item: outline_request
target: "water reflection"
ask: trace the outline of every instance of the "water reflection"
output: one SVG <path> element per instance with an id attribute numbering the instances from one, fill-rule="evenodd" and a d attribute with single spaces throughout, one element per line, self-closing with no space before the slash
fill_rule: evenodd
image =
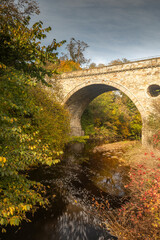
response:
<path id="1" fill-rule="evenodd" d="M 93 175 L 91 178 L 95 185 L 101 189 L 102 190 L 112 195 L 120 196 L 121 197 L 125 196 L 126 192 L 126 190 L 124 187 L 125 184 L 128 179 L 128 174 L 129 168 L 124 166 L 120 164 L 119 159 L 118 157 L 114 155 L 115 153 L 108 152 L 107 154 L 103 155 L 99 154 L 99 153 L 91 155 L 89 163 L 88 162 L 89 167 L 89 171 L 93 173 Z"/>
<path id="2" fill-rule="evenodd" d="M 18 237 L 29 240 L 29 239 L 36 240 L 87 240 L 110 239 L 110 235 L 102 228 L 99 225 L 98 221 L 95 219 L 91 219 L 91 217 L 80 208 L 71 204 L 70 203 L 67 207 L 66 211 L 61 214 L 56 220 L 54 219 L 49 219 L 51 220 L 46 219 L 46 222 L 43 222 L 43 226 L 38 224 L 34 227 L 34 231 L 28 231 L 27 230 L 26 235 L 16 236 Z M 38 225 L 39 225 L 39 229 L 38 230 Z M 16 239 L 20 239 L 21 238 L 16 238 Z M 27 229 L 30 230 L 32 229 Z"/>
<path id="3" fill-rule="evenodd" d="M 118 239 L 111 236 L 101 224 L 103 222 L 96 213 L 92 205 L 93 204 L 92 199 L 102 201 L 107 199 L 110 203 L 111 207 L 117 207 L 121 205 L 121 199 L 126 194 L 123 186 L 125 183 L 127 176 L 128 169 L 123 167 L 119 162 L 119 157 L 115 156 L 114 153 L 108 152 L 105 154 L 93 154 L 92 151 L 86 151 L 82 143 L 69 146 L 62 161 L 55 166 L 50 167 L 45 166 L 34 169 L 30 172 L 30 177 L 35 180 L 40 181 L 45 185 L 50 187 L 47 192 L 50 203 L 47 209 L 39 209 L 36 213 L 34 217 L 30 216 L 32 222 L 23 224 L 21 230 L 13 229 L 9 229 L 8 233 L 1 238 L 4 240 L 80 240 L 101 240 Z M 91 150 L 89 146 L 85 147 Z"/>
<path id="4" fill-rule="evenodd" d="M 90 239 L 94 240 L 103 239 L 109 239 L 109 234 L 99 226 L 99 222 L 95 219 L 90 216 L 84 211 L 76 206 L 74 206 L 71 204 L 67 206 L 67 211 L 62 215 L 58 218 L 56 231 L 52 234 L 53 239 L 69 240 L 73 239 L 78 240 L 86 240 Z"/>

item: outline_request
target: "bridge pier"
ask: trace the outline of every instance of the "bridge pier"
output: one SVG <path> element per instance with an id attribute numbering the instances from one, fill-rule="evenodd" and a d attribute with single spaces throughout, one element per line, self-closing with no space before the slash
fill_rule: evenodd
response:
<path id="1" fill-rule="evenodd" d="M 147 124 L 143 124 L 142 127 L 142 133 L 141 142 L 143 146 L 148 146 L 152 144 L 148 142 L 150 141 L 148 140 L 152 139 L 153 133 L 153 131 L 152 130 L 148 128 Z M 72 119 L 71 122 L 70 126 L 71 130 L 71 136 L 84 136 L 85 134 L 85 133 L 82 129 L 80 122 L 80 120 L 77 120 L 77 122 L 74 118 L 74 122 L 72 118 L 71 118 Z"/>
<path id="2" fill-rule="evenodd" d="M 153 144 L 153 135 L 155 134 L 154 130 L 150 128 L 147 124 L 143 124 L 142 127 L 142 138 L 141 142 L 142 140 L 142 145 L 145 146 L 153 146 L 154 142 Z"/>
<path id="3" fill-rule="evenodd" d="M 80 118 L 76 117 L 71 115 L 70 120 L 70 124 L 71 134 L 70 132 L 71 136 L 83 136 L 85 135 L 84 131 L 83 131 L 81 126 L 81 122 Z"/>
<path id="4" fill-rule="evenodd" d="M 81 129 L 83 128 L 75 127 L 71 127 L 71 136 L 84 136 L 85 134 L 83 130 Z"/>

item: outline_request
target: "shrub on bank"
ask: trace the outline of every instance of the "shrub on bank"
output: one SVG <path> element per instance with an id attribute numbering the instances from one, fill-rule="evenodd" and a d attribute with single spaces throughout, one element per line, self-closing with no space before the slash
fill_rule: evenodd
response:
<path id="1" fill-rule="evenodd" d="M 145 240 L 143 239 L 151 240 L 155 240 L 159 239 L 160 233 L 160 176 L 160 153 L 158 149 L 153 149 L 149 152 L 144 152 L 142 156 L 142 154 L 136 155 L 136 153 L 132 153 L 133 160 L 134 161 L 130 160 L 130 166 L 132 166 L 130 170 L 130 182 L 125 186 L 129 193 L 130 200 L 122 205 L 121 209 L 111 211 L 108 205 L 109 214 L 103 212 L 103 214 L 107 216 L 103 217 L 109 219 L 109 225 L 111 230 L 115 235 L 119 237 L 118 239 L 123 240 L 127 239 L 134 240 Z M 158 135 L 156 139 L 160 139 Z M 134 159 L 134 154 L 136 156 Z M 142 152 L 145 150 L 141 150 Z"/>
<path id="2" fill-rule="evenodd" d="M 24 75 L 22 71 L 18 71 L 12 68 L 8 68 L 3 65 L 3 74 L 0 79 L 0 89 L 2 90 L 0 93 L 0 133 L 0 223 L 2 228 L 9 224 L 12 225 L 19 225 L 22 220 L 26 218 L 26 212 L 30 210 L 34 212 L 38 205 L 44 206 L 47 202 L 44 196 L 45 190 L 42 184 L 28 180 L 25 170 L 28 170 L 31 166 L 40 164 L 46 164 L 50 165 L 58 162 L 64 145 L 68 138 L 68 117 L 67 113 L 59 103 L 55 99 L 51 99 L 42 88 L 38 87 Z"/>
<path id="3" fill-rule="evenodd" d="M 130 190 L 130 201 L 121 207 L 118 213 L 118 218 L 116 218 L 119 225 L 119 228 L 117 232 L 120 236 L 123 236 L 119 239 L 134 239 L 141 240 L 146 239 L 151 240 L 159 238 L 160 230 L 160 191 L 159 193 L 160 185 L 160 168 L 150 168 L 143 165 L 138 165 L 130 170 L 130 176 L 131 182 L 125 187 Z M 155 157 L 152 153 L 150 157 Z M 157 159 L 158 162 L 160 159 Z"/>
<path id="4" fill-rule="evenodd" d="M 26 211 L 34 211 L 38 205 L 45 205 L 47 201 L 44 196 L 45 190 L 42 184 L 29 180 L 25 173 L 31 166 L 41 164 L 54 164 L 59 161 L 59 156 L 67 138 L 68 130 L 67 124 L 68 120 L 67 114 L 60 104 L 46 95 L 44 91 L 36 86 L 38 82 L 47 85 L 46 76 L 51 77 L 55 69 L 52 71 L 45 69 L 46 62 L 57 63 L 57 48 L 62 45 L 64 41 L 57 43 L 55 38 L 49 46 L 42 46 L 41 42 L 46 36 L 51 29 L 50 27 L 44 28 L 41 21 L 37 22 L 32 25 L 30 23 L 30 16 L 35 13 L 39 13 L 39 9 L 37 5 L 36 1 L 26 0 L 10 0 L 12 1 L 1 0 L 0 9 L 0 73 L 0 223 L 3 232 L 6 225 L 19 225 L 22 220 L 26 218 Z"/>
<path id="5" fill-rule="evenodd" d="M 119 240 L 158 240 L 160 235 L 160 152 L 158 148 L 149 147 L 146 149 L 135 146 L 135 147 L 129 150 L 125 154 L 125 160 L 122 164 L 131 166 L 129 174 L 130 179 L 129 180 L 125 187 L 128 193 L 126 197 L 122 201 L 120 209 L 112 209 L 109 204 L 107 199 L 105 205 L 104 203 L 105 201 L 99 203 L 93 199 L 94 205 L 98 210 L 103 221 L 112 234 L 117 236 Z M 159 139 L 158 135 L 155 139 Z"/>

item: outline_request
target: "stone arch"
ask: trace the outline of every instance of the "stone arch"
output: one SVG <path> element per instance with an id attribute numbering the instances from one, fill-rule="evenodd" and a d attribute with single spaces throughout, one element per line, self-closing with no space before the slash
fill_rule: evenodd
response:
<path id="1" fill-rule="evenodd" d="M 83 135 L 83 132 L 81 128 L 81 117 L 85 109 L 92 100 L 101 94 L 105 92 L 119 90 L 126 94 L 133 102 L 137 108 L 141 115 L 142 120 L 142 124 L 144 122 L 145 118 L 145 110 L 136 97 L 128 88 L 121 84 L 116 82 L 113 82 L 109 80 L 105 80 L 101 79 L 103 80 L 97 80 L 87 81 L 83 84 L 79 84 L 68 93 L 64 99 L 64 103 L 68 109 L 71 115 L 71 119 L 70 121 L 71 127 L 71 131 L 72 135 L 78 136 Z"/>

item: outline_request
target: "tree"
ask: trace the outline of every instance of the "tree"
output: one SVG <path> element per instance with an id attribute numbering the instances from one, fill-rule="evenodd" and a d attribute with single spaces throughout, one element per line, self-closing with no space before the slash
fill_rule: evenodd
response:
<path id="1" fill-rule="evenodd" d="M 64 60 L 60 59 L 55 65 L 55 63 L 51 64 L 53 63 L 47 63 L 46 68 L 50 70 L 51 70 L 55 69 L 57 73 L 71 72 L 74 71 L 83 69 L 81 68 L 79 63 L 74 62 L 71 60 Z"/>
<path id="2" fill-rule="evenodd" d="M 25 20 L 25 17 L 28 16 L 29 16 L 35 13 L 35 14 L 39 14 L 40 12 L 37 2 L 33 0 L 16 0 L 18 1 L 12 0 L 1 0 L 1 7 L 0 16 L 1 20 L 5 18 L 6 21 L 9 20 L 10 24 L 14 24 L 14 20 Z"/>
<path id="3" fill-rule="evenodd" d="M 109 92 L 101 95 L 94 99 L 88 106 L 84 112 L 82 116 L 82 126 L 86 134 L 92 135 L 105 138 L 109 141 L 113 141 L 121 139 L 125 139 L 129 138 L 131 139 L 135 139 L 140 137 L 142 124 L 141 123 L 141 117 L 137 109 L 133 103 L 125 94 L 117 92 L 117 93 L 113 92 Z"/>
<path id="4" fill-rule="evenodd" d="M 57 61 L 57 54 L 55 51 L 66 41 L 62 41 L 58 44 L 54 38 L 53 42 L 48 46 L 41 46 L 41 40 L 46 38 L 46 33 L 52 29 L 50 27 L 42 29 L 43 23 L 40 21 L 36 23 L 31 27 L 29 27 L 30 19 L 29 15 L 35 12 L 37 13 L 39 12 L 35 1 L 27 0 L 19 0 L 17 5 L 15 0 L 11 0 L 7 1 L 6 0 L 2 0 L 2 4 L 0 6 L 0 23 L 1 27 L 0 32 L 0 51 L 1 53 L 0 58 L 0 62 L 9 67 L 13 67 L 18 70 L 21 70 L 30 77 L 43 82 L 46 75 L 51 76 L 52 72 L 44 68 L 46 61 L 54 62 Z"/>
<path id="5" fill-rule="evenodd" d="M 57 54 L 56 50 L 63 42 L 57 43 L 54 39 L 52 44 L 46 47 L 41 45 L 41 40 L 46 37 L 46 33 L 52 29 L 50 28 L 42 29 L 42 22 L 35 23 L 32 27 L 29 27 L 30 18 L 29 15 L 38 11 L 36 2 L 29 0 L 1 0 L 0 9 L 0 98 L 0 224 L 2 228 L 8 224 L 13 225 L 19 225 L 22 220 L 26 220 L 26 212 L 31 210 L 34 212 L 39 203 L 42 207 L 48 202 L 41 191 L 45 190 L 43 185 L 34 181 L 28 180 L 26 172 L 30 167 L 39 163 L 48 165 L 55 164 L 65 142 L 68 131 L 67 123 L 67 114 L 61 105 L 49 96 L 46 92 L 42 91 L 42 87 L 38 88 L 39 85 L 42 86 L 41 82 L 46 83 L 45 78 L 46 75 L 51 75 L 53 72 L 45 68 L 46 60 L 53 62 L 57 62 Z"/>
<path id="6" fill-rule="evenodd" d="M 59 65 L 57 69 L 57 72 L 60 73 L 66 72 L 70 72 L 78 70 L 81 70 L 80 64 L 76 62 L 74 62 L 71 60 L 61 60 Z"/>
<path id="7" fill-rule="evenodd" d="M 131 62 L 125 58 L 122 58 L 122 60 L 118 59 L 113 60 L 107 65 L 116 65 L 124 63 L 126 63 Z"/>
<path id="8" fill-rule="evenodd" d="M 95 68 L 96 67 L 96 63 L 92 62 L 91 64 L 90 62 L 89 68 Z"/>
<path id="9" fill-rule="evenodd" d="M 104 67 L 105 65 L 106 64 L 100 63 L 99 63 L 97 67 Z"/>
<path id="10" fill-rule="evenodd" d="M 76 40 L 73 38 L 71 38 L 70 41 L 69 45 L 68 43 L 66 49 L 68 50 L 70 59 L 75 62 L 80 64 L 81 65 L 87 63 L 89 63 L 90 60 L 89 60 L 84 57 L 84 53 L 85 49 L 89 47 L 88 44 L 83 41 L 77 40 Z"/>

